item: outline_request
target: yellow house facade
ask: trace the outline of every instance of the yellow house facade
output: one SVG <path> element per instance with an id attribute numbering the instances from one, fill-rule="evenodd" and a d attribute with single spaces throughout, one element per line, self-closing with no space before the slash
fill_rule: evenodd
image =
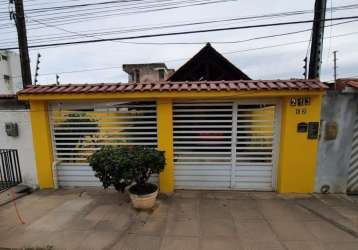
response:
<path id="1" fill-rule="evenodd" d="M 86 156 L 103 145 L 135 145 L 139 144 L 155 146 L 164 151 L 166 156 L 166 167 L 159 177 L 160 192 L 170 193 L 177 189 L 229 189 L 308 193 L 313 192 L 314 188 L 321 105 L 326 86 L 318 81 L 310 80 L 245 81 L 193 82 L 160 82 L 120 84 L 66 85 L 56 86 L 52 85 L 32 86 L 18 93 L 18 100 L 29 101 L 39 184 L 40 188 L 54 188 L 57 176 L 70 186 L 85 186 L 92 181 L 96 177 L 84 175 L 91 169 L 86 165 Z M 80 121 L 72 127 L 59 127 L 54 117 L 61 121 L 73 113 L 86 113 L 93 119 L 98 115 L 108 117 L 104 119 Z M 90 142 L 82 140 L 78 135 L 95 135 Z M 101 130 L 89 130 L 92 123 L 97 123 Z M 63 162 L 59 173 L 54 167 L 57 161 Z M 78 149 L 79 144 L 89 146 Z M 122 114 L 120 119 L 114 119 L 118 114 Z"/>

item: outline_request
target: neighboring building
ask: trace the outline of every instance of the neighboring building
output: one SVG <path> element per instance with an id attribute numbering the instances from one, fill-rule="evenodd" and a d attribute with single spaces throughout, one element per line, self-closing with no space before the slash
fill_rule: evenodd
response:
<path id="1" fill-rule="evenodd" d="M 21 70 L 19 54 L 13 52 L 7 51 L 0 51 L 0 94 L 5 95 L 13 95 L 17 92 L 22 89 L 22 85 Z"/>
<path id="2" fill-rule="evenodd" d="M 327 190 L 329 188 L 328 192 L 333 193 L 345 193 L 358 194 L 358 79 L 339 79 L 336 83 L 327 93 L 323 98 L 321 118 L 321 137 L 319 141 L 316 181 L 316 186 L 315 191 L 319 192 Z"/>
<path id="3" fill-rule="evenodd" d="M 18 151 L 19 159 L 23 182 L 25 184 L 33 187 L 37 186 L 37 179 L 35 157 L 33 147 L 32 129 L 31 127 L 30 114 L 27 102 L 20 102 L 17 100 L 16 93 L 23 88 L 22 83 L 20 63 L 19 55 L 17 53 L 5 51 L 0 51 L 0 149 L 15 149 Z M 5 129 L 6 124 L 11 124 L 16 127 L 17 133 L 12 135 L 8 135 Z"/>
<path id="4" fill-rule="evenodd" d="M 128 75 L 128 82 L 131 83 L 147 82 L 154 81 L 164 81 L 175 71 L 172 69 L 168 69 L 166 65 L 163 63 L 149 63 L 147 64 L 125 64 L 123 65 L 123 69 Z"/>
<path id="5" fill-rule="evenodd" d="M 217 51 L 208 43 L 201 50 L 167 79 L 170 81 L 207 81 L 230 80 L 250 80 L 250 78 L 243 72 L 229 61 L 221 54 Z"/>

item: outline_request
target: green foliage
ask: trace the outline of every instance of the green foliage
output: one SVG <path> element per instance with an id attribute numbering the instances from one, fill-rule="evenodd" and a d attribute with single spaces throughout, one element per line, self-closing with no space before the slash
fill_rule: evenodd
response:
<path id="1" fill-rule="evenodd" d="M 74 153 L 74 155 L 69 155 L 69 157 L 73 156 L 75 159 L 75 155 L 78 151 L 70 149 L 74 147 L 74 144 L 76 148 L 82 147 L 82 143 L 84 140 L 88 140 L 94 137 L 93 135 L 88 136 L 80 133 L 96 133 L 100 131 L 97 124 L 96 125 L 96 120 L 89 117 L 84 113 L 70 113 L 67 117 L 62 123 L 63 124 L 56 125 L 56 129 L 58 133 L 63 133 L 56 135 L 55 139 L 57 143 L 67 143 L 60 146 L 64 149 L 58 151 L 58 153 Z M 76 133 L 77 140 L 73 140 L 69 141 L 65 139 L 69 138 L 74 138 L 73 133 Z M 68 129 L 73 128 L 75 129 Z"/>
<path id="2" fill-rule="evenodd" d="M 107 188 L 112 185 L 119 191 L 123 192 L 125 188 L 135 182 L 136 184 L 144 186 L 152 174 L 161 172 L 164 168 L 165 162 L 164 152 L 151 148 L 140 146 L 135 146 L 131 147 L 127 146 L 116 147 L 110 146 L 105 146 L 93 154 L 89 158 L 89 163 L 95 172 L 96 177 L 98 177 L 102 183 L 104 188 Z"/>

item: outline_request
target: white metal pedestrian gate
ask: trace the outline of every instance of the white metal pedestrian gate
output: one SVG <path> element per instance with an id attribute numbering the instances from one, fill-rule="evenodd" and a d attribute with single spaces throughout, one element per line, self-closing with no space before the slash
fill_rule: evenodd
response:
<path id="1" fill-rule="evenodd" d="M 157 130 L 156 107 L 155 102 L 99 102 L 89 103 L 54 103 L 50 104 L 50 121 L 52 129 L 52 133 L 54 149 L 54 159 L 59 162 L 57 169 L 57 177 L 59 186 L 100 186 L 101 184 L 95 176 L 91 167 L 89 166 L 87 158 L 95 151 L 106 145 L 143 145 L 157 147 Z M 151 181 L 157 181 L 157 176 Z"/>
<path id="2" fill-rule="evenodd" d="M 358 194 L 358 110 L 357 110 L 355 122 L 353 132 L 353 136 L 351 154 L 350 164 L 348 174 L 349 174 L 348 178 L 347 193 L 352 194 Z"/>
<path id="3" fill-rule="evenodd" d="M 175 183 L 176 188 L 197 189 L 235 189 L 258 190 L 274 190 L 276 181 L 275 175 L 279 133 L 279 106 L 277 101 L 272 100 L 264 101 L 246 101 L 224 102 L 205 101 L 195 102 L 175 102 L 173 108 L 174 130 L 174 149 Z"/>

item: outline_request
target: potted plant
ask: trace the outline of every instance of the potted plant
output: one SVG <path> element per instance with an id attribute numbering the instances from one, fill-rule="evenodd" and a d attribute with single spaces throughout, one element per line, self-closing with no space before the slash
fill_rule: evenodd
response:
<path id="1" fill-rule="evenodd" d="M 156 198 L 158 194 L 158 186 L 148 182 L 149 179 L 152 174 L 161 172 L 164 168 L 165 162 L 164 152 L 152 148 L 140 146 L 120 146 L 122 147 L 105 146 L 91 155 L 89 158 L 89 164 L 95 172 L 95 176 L 99 178 L 105 188 L 112 186 L 118 191 L 124 192 L 128 186 L 130 186 L 128 190 L 133 206 L 138 209 L 147 209 L 152 208 L 155 204 Z"/>

